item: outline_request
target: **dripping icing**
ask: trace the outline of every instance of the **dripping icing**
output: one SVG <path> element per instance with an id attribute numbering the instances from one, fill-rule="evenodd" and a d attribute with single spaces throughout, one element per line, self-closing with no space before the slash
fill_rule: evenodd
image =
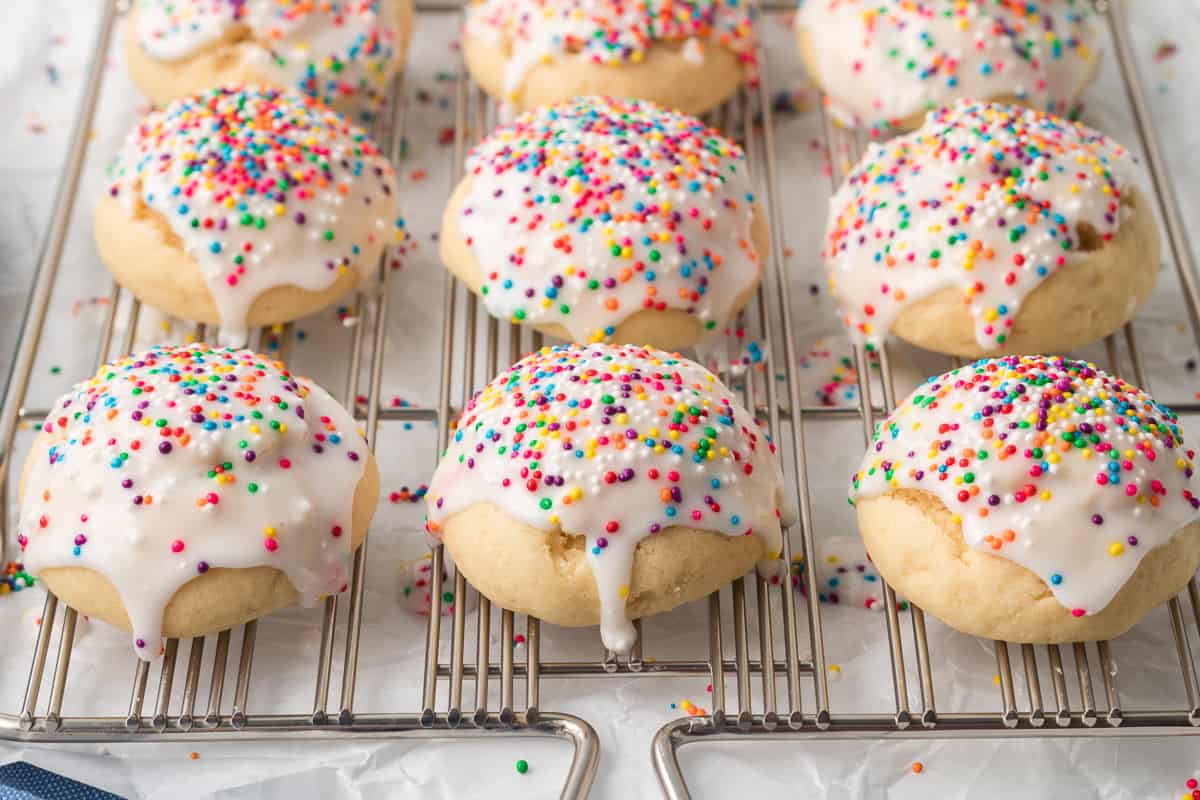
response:
<path id="1" fill-rule="evenodd" d="M 1012 560 L 1039 576 L 1062 605 L 1078 616 L 1101 612 L 1128 580 L 1147 553 L 1168 542 L 1177 531 L 1200 516 L 1200 486 L 1194 472 L 1195 451 L 1185 445 L 1176 415 L 1135 387 L 1084 362 L 1054 357 L 1011 357 L 984 360 L 927 380 L 880 425 L 851 486 L 851 502 L 895 489 L 921 489 L 938 497 L 960 522 L 964 540 L 975 549 Z"/>
<path id="2" fill-rule="evenodd" d="M 224 329 L 245 333 L 247 316 L 256 298 L 271 289 L 291 285 L 310 291 L 324 291 L 346 272 L 367 274 L 384 244 L 405 239 L 404 221 L 396 217 L 394 168 L 364 132 L 321 104 L 294 92 L 262 87 L 229 87 L 176 101 L 150 114 L 132 131 L 109 170 L 109 193 L 129 216 L 136 217 L 148 210 L 157 213 L 199 265 Z"/>
<path id="3" fill-rule="evenodd" d="M 1083 125 L 1019 107 L 963 100 L 930 115 L 921 131 L 872 146 L 832 199 L 823 254 L 831 290 L 839 304 L 846 327 L 854 338 L 879 345 L 903 309 L 945 287 L 959 287 L 972 318 L 978 345 L 991 351 L 1002 348 L 1025 297 L 1051 275 L 1081 257 L 1080 227 L 1090 227 L 1104 243 L 1112 239 L 1131 210 L 1126 203 L 1135 184 L 1133 159 L 1121 145 Z"/>
<path id="4" fill-rule="evenodd" d="M 131 622 L 136 653 L 147 661 L 159 655 L 164 608 L 181 585 L 213 568 L 271 566 L 283 571 L 306 605 L 344 588 L 348 577 L 354 494 L 368 459 L 367 447 L 348 413 L 319 386 L 290 374 L 279 363 L 248 351 L 199 345 L 162 346 L 112 362 L 58 400 L 42 429 L 38 453 L 29 471 L 19 520 L 18 541 L 31 573 L 54 567 L 87 567 L 108 578 L 120 596 Z"/>
<path id="5" fill-rule="evenodd" d="M 648 348 L 566 345 L 534 352 L 492 381 L 468 405 L 430 483 L 427 501 L 429 530 L 437 533 L 449 517 L 479 503 L 491 503 L 515 519 L 541 530 L 560 530 L 584 537 L 601 604 L 601 634 L 607 648 L 627 653 L 636 635 L 624 609 L 636 546 L 642 539 L 675 525 L 731 535 L 763 535 L 770 558 L 778 558 L 783 478 L 772 442 L 715 376 L 691 361 Z"/>
<path id="6" fill-rule="evenodd" d="M 742 150 L 695 118 L 640 101 L 585 98 L 522 114 L 513 124 L 501 127 L 471 153 L 467 162 L 470 187 L 456 224 L 481 267 L 483 300 L 493 315 L 515 322 L 563 326 L 575 342 L 605 341 L 626 318 L 640 311 L 675 309 L 695 316 L 706 332 L 718 332 L 733 313 L 733 304 L 757 282 L 762 265 L 751 236 L 756 209 Z"/>

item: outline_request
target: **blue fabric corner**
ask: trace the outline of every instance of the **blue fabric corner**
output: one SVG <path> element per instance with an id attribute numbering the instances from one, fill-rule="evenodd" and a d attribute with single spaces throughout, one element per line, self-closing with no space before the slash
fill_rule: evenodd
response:
<path id="1" fill-rule="evenodd" d="M 25 762 L 15 762 L 0 767 L 0 800 L 123 800 L 120 796 L 68 778 Z"/>

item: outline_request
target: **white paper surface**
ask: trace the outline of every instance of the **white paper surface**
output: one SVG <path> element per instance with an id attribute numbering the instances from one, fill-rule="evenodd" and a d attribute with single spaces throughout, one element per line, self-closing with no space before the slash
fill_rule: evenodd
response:
<path id="1" fill-rule="evenodd" d="M 696 796 L 772 791 L 784 796 L 1133 798 L 1182 796 L 1186 780 L 1200 772 L 1200 740 L 1190 738 L 944 742 L 822 742 L 688 746 L 682 764 Z M 566 744 L 538 740 L 501 739 L 479 742 L 264 743 L 239 741 L 111 746 L 0 746 L 0 761 L 21 758 L 124 795 L 143 797 L 546 797 L 557 793 L 569 762 Z M 0 352 L 11 352 L 79 92 L 99 4 L 80 0 L 5 4 L 0 31 L 0 135 L 5 145 L 0 171 Z M 392 283 L 384 395 L 427 406 L 436 400 L 443 278 L 433 237 L 449 187 L 450 146 L 439 142 L 453 122 L 456 17 L 425 15 L 409 61 L 408 159 L 399 165 L 401 196 L 414 238 Z M 373 529 L 356 709 L 418 711 L 424 623 L 398 604 L 399 561 L 424 552 L 420 504 L 390 503 L 386 495 L 427 481 L 435 456 L 435 431 L 425 422 L 405 431 L 393 422 L 380 440 L 385 499 Z M 29 404 L 44 405 L 93 368 L 94 340 L 109 279 L 94 255 L 89 220 L 107 160 L 143 107 L 115 53 L 93 132 L 94 137 Z M 617 798 L 658 796 L 648 750 L 653 732 L 682 712 L 669 706 L 685 700 L 710 709 L 706 677 L 686 679 L 543 680 L 541 707 L 587 718 L 601 736 L 601 762 L 593 796 Z M 1199 12 L 1193 3 L 1135 3 L 1134 27 L 1149 95 L 1184 208 L 1200 208 L 1195 143 Z M 805 353 L 809 339 L 837 331 L 817 257 L 829 190 L 817 113 L 811 111 L 777 118 L 789 275 Z M 826 642 L 834 713 L 886 709 L 892 704 L 883 616 L 846 608 L 826 608 Z M 294 608 L 261 623 L 249 711 L 307 712 L 310 708 L 320 615 Z M 133 661 L 125 634 L 86 624 L 72 662 L 65 713 L 114 713 L 127 703 Z M 1182 707 L 1182 687 L 1164 610 L 1114 644 L 1125 707 Z M 1194 358 L 1173 275 L 1167 271 L 1137 329 L 1160 400 L 1192 400 L 1197 382 L 1185 363 Z M 998 710 L 991 649 L 928 620 L 940 710 Z M 811 430 L 810 477 L 818 535 L 853 534 L 852 519 L 841 498 L 858 459 L 859 423 L 851 421 Z M 0 707 L 17 710 L 42 599 L 39 590 L 0 598 L 0 618 L 8 634 L 0 651 Z M 300 323 L 292 364 L 340 394 L 344 381 L 343 353 L 352 332 L 331 312 Z M 706 657 L 706 610 L 702 603 L 647 622 L 648 656 Z M 812 104 L 783 14 L 763 17 L 773 89 Z M 1086 119 L 1137 148 L 1112 59 L 1107 59 L 1101 82 L 1088 91 Z M 601 657 L 597 632 L 545 628 L 543 659 Z M 146 311 L 141 326 L 147 340 L 183 334 Z M 940 371 L 944 361 L 912 354 L 900 357 L 910 374 Z M 1178 42 L 1179 52 L 1159 62 L 1151 57 L 1163 41 Z M 187 654 L 184 646 L 176 674 L 176 704 Z M 532 766 L 525 776 L 513 769 L 520 757 Z M 335 706 L 341 666 L 335 667 L 332 697 Z M 30 437 L 21 433 L 17 464 Z M 1018 703 L 1026 703 L 1018 676 Z"/>

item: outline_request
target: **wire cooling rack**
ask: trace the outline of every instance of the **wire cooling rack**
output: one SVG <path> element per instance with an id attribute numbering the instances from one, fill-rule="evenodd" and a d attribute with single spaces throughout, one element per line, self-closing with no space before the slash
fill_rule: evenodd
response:
<path id="1" fill-rule="evenodd" d="M 417 737 L 461 739 L 497 735 L 561 737 L 575 748 L 562 793 L 564 797 L 586 797 L 599 759 L 598 737 L 585 721 L 569 715 L 538 711 L 537 620 L 529 620 L 529 658 L 514 670 L 511 648 L 506 647 L 499 674 L 502 686 L 499 708 L 489 704 L 484 687 L 468 725 L 456 716 L 421 714 L 415 698 L 408 710 L 386 711 L 356 707 L 355 697 L 362 632 L 367 543 L 354 556 L 350 588 L 344 597 L 333 596 L 312 613 L 314 626 L 320 626 L 319 652 L 312 676 L 311 706 L 301 697 L 289 698 L 290 711 L 254 705 L 250 689 L 259 624 L 257 620 L 207 639 L 167 640 L 162 661 L 152 664 L 131 658 L 129 704 L 103 716 L 76 716 L 64 712 L 79 614 L 47 593 L 23 695 L 0 702 L 0 738 L 25 741 L 86 742 L 207 740 L 216 737 L 252 739 Z M 13 446 L 19 426 L 38 424 L 49 410 L 26 407 L 33 367 L 37 359 L 88 152 L 88 144 L 117 23 L 129 3 L 106 0 L 43 249 L 36 267 L 32 291 L 0 418 L 0 498 L 8 509 Z M 449 420 L 451 412 L 444 399 L 440 409 L 384 407 L 379 393 L 386 368 L 384 346 L 389 300 L 389 269 L 384 258 L 379 265 L 377 281 L 356 296 L 351 314 L 358 319 L 346 357 L 345 406 L 356 409 L 373 450 L 386 438 L 387 424 Z M 98 364 L 132 350 L 141 306 L 115 283 L 109 289 L 105 316 L 96 335 Z M 404 100 L 397 80 L 373 133 L 383 149 L 398 162 L 403 140 Z M 262 351 L 269 336 L 286 361 L 294 338 L 291 324 L 278 333 L 263 328 L 252 336 L 251 345 Z M 529 676 L 526 708 L 516 712 L 512 699 L 514 673 Z M 216 341 L 219 331 L 201 324 L 192 332 L 198 341 Z M 340 693 L 330 702 L 337 670 L 333 661 L 341 649 Z M 186 652 L 182 692 L 176 692 L 177 666 Z M 513 613 L 504 611 L 502 625 L 512 642 Z M 0 514 L 0 541 L 8 542 L 7 516 Z M 422 8 L 421 13 L 458 13 L 458 9 Z M 439 617 L 437 608 L 430 617 L 435 631 Z M 157 689 L 152 689 L 152 672 L 157 672 Z M 486 650 L 488 626 L 482 623 Z M 450 375 L 449 358 L 442 371 Z"/>
<path id="2" fill-rule="evenodd" d="M 665 796 L 676 800 L 690 796 L 676 753 L 681 746 L 699 741 L 813 739 L 1051 736 L 1175 735 L 1200 734 L 1200 690 L 1192 648 L 1200 633 L 1200 590 L 1194 577 L 1184 594 L 1168 602 L 1169 622 L 1179 665 L 1178 684 L 1161 687 L 1172 708 L 1149 710 L 1124 708 L 1117 682 L 1118 666 L 1109 641 L 1042 646 L 997 641 L 988 643 L 995 657 L 999 696 L 998 711 L 939 711 L 931 650 L 922 609 L 910 605 L 910 634 L 904 631 L 893 590 L 884 583 L 884 620 L 889 652 L 893 707 L 873 713 L 838 713 L 829 703 L 820 602 L 805 600 L 810 652 L 797 657 L 794 594 L 786 589 L 777 613 L 770 589 L 759 578 L 756 586 L 758 642 L 747 635 L 744 581 L 733 584 L 734 660 L 730 664 L 722 637 L 720 595 L 710 596 L 710 658 L 713 692 L 711 716 L 682 718 L 664 725 L 654 738 L 651 756 Z M 1121 0 L 1093 4 L 1106 25 L 1161 214 L 1193 336 L 1200 345 L 1200 295 L 1189 243 L 1142 90 Z M 769 425 L 794 475 L 805 476 L 805 426 L 817 425 L 845 411 L 801 406 L 795 374 L 786 368 L 796 363 L 787 288 L 776 247 L 772 252 L 769 324 L 759 329 L 774 370 L 787 373 L 787 408 L 767 398 Z M 865 351 L 856 346 L 854 355 L 864 447 L 878 422 L 897 404 L 888 347 L 880 350 L 880 397 L 876 403 Z M 741 129 L 766 181 L 773 233 L 782 229 L 769 90 L 765 78 L 756 99 L 763 122 L 760 130 Z M 1132 324 L 1105 341 L 1108 366 L 1144 387 L 1149 385 Z M 837 126 L 826 116 L 823 129 L 835 186 L 845 175 L 838 154 L 853 163 L 865 148 L 862 137 Z M 790 535 L 799 537 L 805 554 L 813 554 L 812 505 L 806 480 L 797 481 L 801 514 Z M 784 625 L 785 660 L 779 664 L 772 652 L 772 626 Z M 1172 404 L 1179 413 L 1196 413 L 1200 406 L 1192 402 Z M 812 558 L 805 558 L 808 586 L 816 585 Z M 727 703 L 726 672 L 736 687 L 735 702 Z M 1026 704 L 1018 704 L 1017 678 L 1022 679 Z M 778 694 L 776 682 L 786 679 L 786 704 Z M 751 690 L 756 677 L 761 697 Z"/>
<path id="3" fill-rule="evenodd" d="M 679 747 L 696 741 L 895 737 L 1168 734 L 1200 733 L 1200 685 L 1192 656 L 1192 638 L 1200 635 L 1200 592 L 1194 579 L 1187 588 L 1189 611 L 1178 597 L 1168 605 L 1181 685 L 1163 689 L 1181 704 L 1170 710 L 1125 709 L 1117 685 L 1117 665 L 1108 642 L 1042 647 L 992 642 L 999 679 L 999 711 L 947 712 L 938 710 L 929 640 L 922 611 L 912 607 L 906 635 L 889 586 L 883 600 L 894 707 L 871 713 L 840 713 L 830 705 L 822 610 L 783 581 L 748 575 L 708 598 L 708 658 L 686 659 L 659 652 L 641 635 L 630 656 L 556 661 L 542 659 L 540 621 L 492 606 L 483 596 L 471 631 L 464 599 L 475 591 L 456 573 L 454 615 L 440 615 L 446 555 L 440 545 L 432 548 L 432 585 L 422 691 L 409 710 L 395 712 L 357 709 L 355 699 L 368 547 L 357 551 L 347 600 L 332 597 L 313 616 L 321 634 L 311 702 L 290 711 L 252 706 L 250 690 L 258 622 L 219 633 L 208 653 L 204 638 L 168 641 L 159 665 L 133 660 L 128 706 L 104 717 L 64 714 L 77 615 L 48 593 L 23 695 L 0 705 L 0 738 L 34 741 L 152 741 L 224 738 L 282 738 L 555 736 L 571 741 L 575 751 L 561 795 L 586 797 L 598 763 L 600 742 L 584 720 L 540 709 L 542 681 L 613 675 L 669 678 L 712 676 L 712 714 L 668 722 L 654 738 L 651 755 L 664 792 L 673 799 L 690 796 L 676 756 Z M 895 401 L 888 350 L 880 352 L 881 398 L 873 398 L 864 353 L 857 350 L 858 410 L 803 405 L 796 370 L 796 336 L 782 256 L 784 223 L 768 76 L 727 103 L 708 119 L 743 145 L 772 229 L 771 253 L 762 287 L 738 324 L 761 342 L 766 374 L 783 380 L 722 374 L 773 435 L 797 495 L 800 516 L 785 538 L 785 558 L 814 553 L 813 502 L 807 482 L 806 427 L 857 416 L 865 438 Z M 458 281 L 446 281 L 439 400 L 435 409 L 383 407 L 379 390 L 388 364 L 383 356 L 391 271 L 381 264 L 377 284 L 357 296 L 353 313 L 361 319 L 348 352 L 344 399 L 356 410 L 372 444 L 385 440 L 389 423 L 434 421 L 442 448 L 461 405 L 502 367 L 543 342 L 540 335 L 495 320 Z M 124 4 L 107 0 L 22 334 L 0 417 L 0 493 L 7 499 L 13 442 L 20 423 L 37 423 L 47 410 L 26 407 L 26 398 L 62 256 L 113 33 Z M 1115 2 L 1106 18 L 1182 285 L 1189 318 L 1200 343 L 1200 302 L 1194 265 L 1136 73 L 1121 7 Z M 459 179 L 466 150 L 495 124 L 494 108 L 462 70 L 456 88 L 452 177 Z M 98 363 L 131 350 L 140 305 L 114 284 L 98 336 Z M 386 151 L 399 156 L 405 108 L 398 85 L 374 134 Z M 1147 384 L 1132 327 L 1106 342 L 1111 367 L 1127 364 L 1138 384 Z M 857 154 L 862 142 L 827 123 L 829 150 Z M 343 652 L 339 696 L 331 702 L 338 644 Z M 287 358 L 293 336 L 290 325 L 278 336 L 281 357 Z M 418 5 L 420 15 L 459 13 L 456 7 Z M 173 691 L 182 649 L 187 651 L 182 693 Z M 520 658 L 509 645 L 523 628 L 526 646 Z M 817 585 L 813 558 L 804 558 L 807 584 Z M 1025 705 L 1018 706 L 1015 675 L 1023 678 Z M 490 644 L 497 617 L 503 646 Z M 198 339 L 215 338 L 216 331 L 197 326 Z M 152 670 L 158 672 L 157 690 L 149 697 Z M 1043 675 L 1053 696 L 1044 702 Z M 1200 412 L 1193 402 L 1176 410 Z"/>

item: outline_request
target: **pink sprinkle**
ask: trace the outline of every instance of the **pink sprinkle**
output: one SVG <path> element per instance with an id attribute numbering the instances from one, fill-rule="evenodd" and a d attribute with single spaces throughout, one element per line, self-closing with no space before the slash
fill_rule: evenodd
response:
<path id="1" fill-rule="evenodd" d="M 1077 618 L 1085 615 L 1085 610 L 1081 608 L 1072 609 L 1073 616 Z"/>
<path id="2" fill-rule="evenodd" d="M 185 546 L 183 540 L 177 539 L 172 541 L 170 546 L 173 553 L 177 553 L 182 552 Z"/>
<path id="3" fill-rule="evenodd" d="M 264 538 L 264 546 L 267 550 L 272 552 L 276 551 L 278 547 L 278 543 L 276 539 L 272 538 Z"/>

